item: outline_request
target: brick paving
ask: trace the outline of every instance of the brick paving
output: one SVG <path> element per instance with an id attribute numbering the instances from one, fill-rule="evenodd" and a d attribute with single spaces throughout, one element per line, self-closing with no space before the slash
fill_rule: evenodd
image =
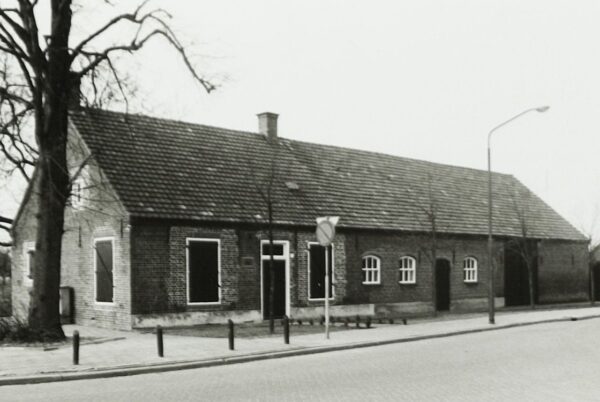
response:
<path id="1" fill-rule="evenodd" d="M 74 330 L 78 330 L 83 338 L 80 354 L 80 365 L 76 366 L 72 364 L 72 352 L 70 343 L 55 350 L 44 351 L 40 348 L 16 347 L 0 347 L 0 379 L 46 373 L 68 373 L 76 371 L 100 370 L 224 358 L 297 349 L 317 348 L 331 346 L 348 346 L 369 342 L 379 341 L 383 342 L 418 337 L 434 336 L 461 331 L 475 331 L 488 328 L 487 315 L 482 314 L 465 317 L 455 316 L 434 320 L 409 321 L 409 325 L 386 325 L 374 324 L 375 328 L 369 329 L 334 332 L 329 340 L 325 339 L 323 334 L 317 334 L 294 336 L 292 327 L 291 345 L 285 345 L 280 337 L 236 339 L 236 351 L 228 351 L 227 338 L 210 338 L 169 335 L 167 328 L 164 335 L 165 351 L 165 358 L 158 358 L 156 350 L 156 339 L 154 335 L 71 325 L 65 327 L 65 332 L 70 335 Z M 501 313 L 497 316 L 496 327 L 575 317 L 581 318 L 585 317 L 600 316 L 600 307 L 555 310 L 545 310 Z M 89 337 L 104 342 L 93 344 L 84 343 Z"/>

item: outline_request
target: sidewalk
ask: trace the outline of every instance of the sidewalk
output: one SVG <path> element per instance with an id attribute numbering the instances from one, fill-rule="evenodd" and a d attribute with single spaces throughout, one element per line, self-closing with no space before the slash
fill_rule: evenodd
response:
<path id="1" fill-rule="evenodd" d="M 326 340 L 323 333 L 294 336 L 294 326 L 291 327 L 290 345 L 285 345 L 281 337 L 235 339 L 235 350 L 229 352 L 227 338 L 209 338 L 172 335 L 165 329 L 164 340 L 165 358 L 157 357 L 156 337 L 152 334 L 118 331 L 72 325 L 64 326 L 65 333 L 70 337 L 75 329 L 83 336 L 80 351 L 80 366 L 72 365 L 72 348 L 70 343 L 53 350 L 28 347 L 0 347 L 0 385 L 105 377 L 201 367 L 288 356 L 411 341 L 549 322 L 577 319 L 600 318 L 600 307 L 557 309 L 516 312 L 501 312 L 496 315 L 496 325 L 488 325 L 486 313 L 466 316 L 447 315 L 437 320 L 421 320 L 409 321 L 408 325 L 373 324 L 373 329 L 338 331 L 331 334 L 331 339 Z M 93 343 L 87 343 L 91 337 Z"/>

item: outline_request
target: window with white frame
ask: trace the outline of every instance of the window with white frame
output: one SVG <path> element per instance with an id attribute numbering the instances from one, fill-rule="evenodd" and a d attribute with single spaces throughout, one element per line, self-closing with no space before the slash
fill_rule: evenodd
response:
<path id="1" fill-rule="evenodd" d="M 363 284 L 380 284 L 380 271 L 381 263 L 379 258 L 375 256 L 369 255 L 362 258 Z"/>
<path id="2" fill-rule="evenodd" d="M 35 252 L 35 242 L 24 242 L 24 261 L 25 269 L 23 273 L 24 282 L 26 286 L 30 286 L 33 282 L 33 272 Z"/>
<path id="3" fill-rule="evenodd" d="M 416 283 L 416 261 L 413 257 L 409 256 L 403 256 L 399 261 L 399 283 L 404 284 L 412 284 Z"/>
<path id="4" fill-rule="evenodd" d="M 84 167 L 73 181 L 71 189 L 71 197 L 70 199 L 72 208 L 82 208 L 85 204 L 88 197 L 87 193 L 88 191 L 88 174 L 87 167 Z"/>
<path id="5" fill-rule="evenodd" d="M 478 266 L 477 259 L 472 257 L 468 257 L 463 260 L 464 283 L 476 283 L 478 279 Z"/>
<path id="6" fill-rule="evenodd" d="M 325 281 L 326 259 L 328 264 L 329 287 L 328 291 L 329 299 L 333 299 L 335 290 L 334 283 L 334 259 L 332 247 L 324 247 L 317 243 L 309 243 L 308 248 L 309 252 L 308 265 L 308 286 L 309 284 L 308 293 L 309 300 L 324 300 L 325 296 Z M 327 260 L 326 257 L 326 250 L 327 249 Z"/>
<path id="7" fill-rule="evenodd" d="M 221 296 L 220 273 L 221 275 L 220 239 L 200 238 L 187 238 L 187 276 L 188 282 L 187 286 L 188 300 L 188 304 L 220 304 Z"/>
<path id="8" fill-rule="evenodd" d="M 114 265 L 114 249 L 113 238 L 102 238 L 94 240 L 94 259 L 95 281 L 95 301 L 98 303 L 113 303 L 113 289 L 114 283 L 113 279 Z"/>

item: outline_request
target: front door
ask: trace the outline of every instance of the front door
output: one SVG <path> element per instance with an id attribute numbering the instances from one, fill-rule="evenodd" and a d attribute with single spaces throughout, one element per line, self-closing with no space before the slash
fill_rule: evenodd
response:
<path id="1" fill-rule="evenodd" d="M 594 273 L 594 291 L 595 295 L 594 300 L 596 301 L 600 300 L 600 263 L 596 263 L 593 268 L 594 270 L 593 275 Z"/>
<path id="2" fill-rule="evenodd" d="M 281 318 L 288 313 L 289 296 L 288 293 L 289 281 L 288 274 L 288 251 L 289 243 L 286 241 L 274 241 L 273 248 L 271 249 L 268 241 L 261 241 L 261 273 L 262 281 L 261 285 L 262 291 L 262 310 L 264 319 L 270 319 L 271 303 L 271 286 L 273 290 L 273 318 Z M 271 253 L 273 254 L 272 269 L 271 268 Z"/>
<path id="3" fill-rule="evenodd" d="M 437 259 L 436 262 L 435 278 L 436 282 L 436 311 L 448 311 L 450 308 L 450 262 L 445 259 Z"/>

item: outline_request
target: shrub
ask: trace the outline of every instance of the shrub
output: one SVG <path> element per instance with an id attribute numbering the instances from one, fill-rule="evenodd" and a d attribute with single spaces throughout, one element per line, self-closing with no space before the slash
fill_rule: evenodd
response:
<path id="1" fill-rule="evenodd" d="M 64 336 L 62 337 L 55 333 L 48 333 L 30 328 L 26 321 L 10 317 L 8 318 L 0 318 L 0 343 L 24 343 L 47 342 L 56 342 L 64 340 Z"/>

